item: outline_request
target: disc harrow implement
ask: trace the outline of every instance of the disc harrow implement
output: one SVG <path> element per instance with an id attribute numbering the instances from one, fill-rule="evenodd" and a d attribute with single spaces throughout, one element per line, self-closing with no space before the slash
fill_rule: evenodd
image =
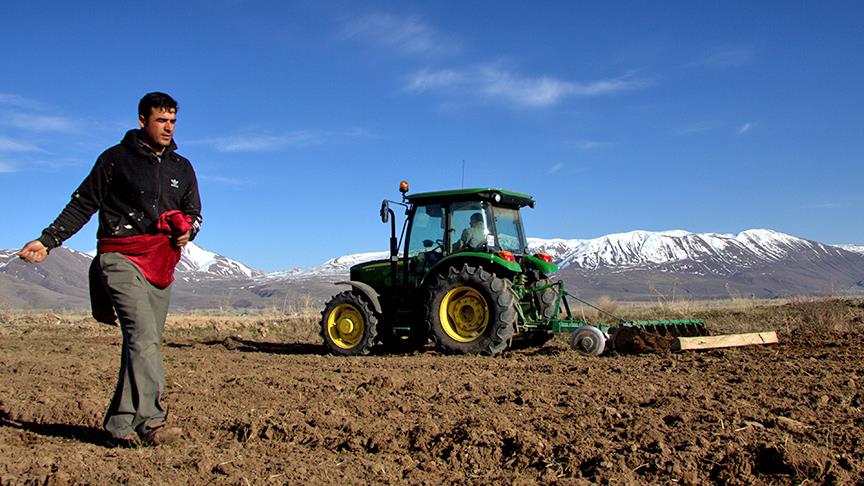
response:
<path id="1" fill-rule="evenodd" d="M 622 318 L 567 292 L 563 282 L 559 281 L 533 290 L 535 292 L 542 292 L 549 288 L 556 288 L 557 297 L 554 315 L 563 317 L 549 319 L 548 322 L 535 323 L 539 327 L 550 327 L 555 332 L 570 332 L 570 344 L 573 349 L 584 354 L 598 356 L 612 351 L 631 352 L 679 351 L 689 349 L 707 349 L 723 347 L 777 343 L 776 332 L 767 332 L 711 336 L 705 322 L 699 319 L 645 320 L 634 321 Z M 572 299 L 592 308 L 615 321 L 611 324 L 602 321 L 590 322 L 584 319 L 574 319 L 568 299 Z"/>

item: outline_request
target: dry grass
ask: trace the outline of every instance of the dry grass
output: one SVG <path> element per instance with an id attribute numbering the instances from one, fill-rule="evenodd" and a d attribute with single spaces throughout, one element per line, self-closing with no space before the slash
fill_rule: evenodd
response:
<path id="1" fill-rule="evenodd" d="M 736 298 L 723 300 L 646 303 L 619 302 L 607 297 L 596 300 L 597 307 L 628 320 L 667 319 L 704 319 L 712 334 L 719 334 L 775 330 L 785 335 L 815 333 L 844 333 L 860 330 L 864 319 L 864 298 L 798 298 L 779 300 L 760 300 Z M 169 315 L 166 327 L 168 333 L 176 337 L 207 337 L 220 338 L 232 336 L 265 341 L 320 342 L 319 331 L 320 308 L 309 301 L 285 306 L 286 311 L 270 309 L 255 312 L 231 313 L 210 311 L 176 312 Z M 0 335 L 15 328 L 43 325 L 79 329 L 82 333 L 98 335 L 116 333 L 117 329 L 110 326 L 98 324 L 85 312 L 45 312 L 2 310 L 0 314 Z M 575 318 L 583 318 L 591 322 L 602 321 L 613 325 L 615 319 L 585 305 L 571 301 L 571 308 Z"/>
<path id="2" fill-rule="evenodd" d="M 210 311 L 184 312 L 170 313 L 166 321 L 166 335 L 175 338 L 218 339 L 231 336 L 247 339 L 315 343 L 320 342 L 318 322 L 321 314 L 308 312 L 297 315 L 292 315 L 269 311 L 242 314 Z M 98 323 L 87 312 L 41 312 L 17 311 L 0 311 L 0 335 L 10 332 L 20 332 L 21 328 L 30 328 L 47 326 L 74 330 L 83 335 L 94 336 L 119 334 L 119 329 L 115 326 Z"/>
<path id="3" fill-rule="evenodd" d="M 594 304 L 606 311 L 627 320 L 672 319 L 704 319 L 712 334 L 719 334 L 776 330 L 786 334 L 816 332 L 843 333 L 852 331 L 864 321 L 864 298 L 823 298 L 799 297 L 787 299 L 764 300 L 743 298 L 733 298 L 721 300 L 691 301 L 665 301 L 652 303 L 632 302 L 619 302 L 606 298 L 598 299 Z M 570 304 L 574 317 L 613 324 L 615 319 L 577 302 Z"/>

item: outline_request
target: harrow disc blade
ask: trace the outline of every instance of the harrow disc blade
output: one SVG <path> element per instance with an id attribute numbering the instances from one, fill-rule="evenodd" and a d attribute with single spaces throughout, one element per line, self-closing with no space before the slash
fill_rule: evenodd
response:
<path id="1" fill-rule="evenodd" d="M 643 331 L 662 336 L 677 337 L 700 337 L 710 335 L 703 320 L 651 320 L 649 321 L 633 321 L 622 324 L 622 327 L 636 328 Z"/>

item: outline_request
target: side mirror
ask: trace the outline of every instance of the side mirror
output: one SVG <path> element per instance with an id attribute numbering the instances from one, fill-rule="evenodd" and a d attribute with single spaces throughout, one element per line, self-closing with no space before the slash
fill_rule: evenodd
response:
<path id="1" fill-rule="evenodd" d="M 387 200 L 383 200 L 381 204 L 380 215 L 381 219 L 383 223 L 387 223 L 389 220 L 389 203 Z"/>
<path id="2" fill-rule="evenodd" d="M 425 248 L 431 248 L 434 244 L 435 243 L 431 240 L 430 240 L 426 239 L 428 240 L 423 240 L 423 242 L 422 243 Z"/>

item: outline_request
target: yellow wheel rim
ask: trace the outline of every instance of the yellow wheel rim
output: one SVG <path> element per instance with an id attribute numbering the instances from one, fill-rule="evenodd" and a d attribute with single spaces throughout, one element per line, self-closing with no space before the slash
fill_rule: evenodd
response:
<path id="1" fill-rule="evenodd" d="M 361 313 L 354 305 L 348 304 L 340 304 L 329 313 L 327 321 L 327 332 L 332 342 L 337 346 L 344 349 L 350 349 L 356 347 L 362 341 L 365 330 L 365 322 Z"/>
<path id="2" fill-rule="evenodd" d="M 465 343 L 474 341 L 483 335 L 489 323 L 489 308 L 484 297 L 477 291 L 471 287 L 461 286 L 448 291 L 442 300 L 439 310 L 440 322 L 446 334 L 456 341 Z"/>

